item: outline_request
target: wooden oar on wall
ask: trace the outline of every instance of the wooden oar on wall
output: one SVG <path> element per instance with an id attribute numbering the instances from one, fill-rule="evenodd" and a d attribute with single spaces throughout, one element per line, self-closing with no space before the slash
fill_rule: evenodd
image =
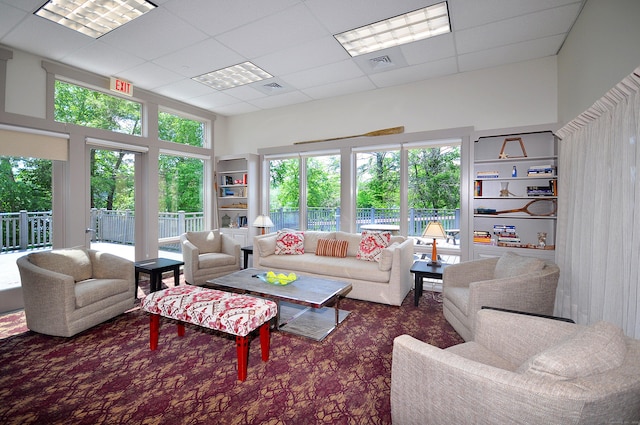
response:
<path id="1" fill-rule="evenodd" d="M 294 141 L 294 145 L 300 144 L 304 144 L 321 142 L 339 140 L 358 137 L 372 137 L 385 135 L 400 134 L 404 132 L 404 126 L 396 127 L 378 130 L 362 134 L 340 137 L 323 139 L 307 141 L 295 142 Z"/>

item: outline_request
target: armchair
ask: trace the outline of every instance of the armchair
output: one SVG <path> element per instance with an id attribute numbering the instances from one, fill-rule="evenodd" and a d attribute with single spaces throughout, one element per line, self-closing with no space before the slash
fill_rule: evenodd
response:
<path id="1" fill-rule="evenodd" d="M 27 327 L 34 332 L 57 336 L 69 337 L 123 313 L 134 306 L 134 266 L 133 262 L 114 255 L 83 248 L 72 248 L 31 253 L 18 259 L 17 264 L 21 278 Z"/>
<path id="2" fill-rule="evenodd" d="M 488 258 L 460 263 L 448 266 L 443 272 L 443 311 L 446 319 L 465 341 L 472 340 L 475 328 L 476 313 L 484 306 L 548 315 L 553 315 L 557 284 L 559 277 L 559 267 L 555 264 L 531 257 L 521 256 L 508 251 L 502 257 Z"/>
<path id="3" fill-rule="evenodd" d="M 180 238 L 184 264 L 183 272 L 187 283 L 194 285 L 202 286 L 208 280 L 231 273 L 240 269 L 240 243 L 229 236 L 221 233 L 218 229 L 198 232 L 189 232 L 182 234 Z"/>
<path id="4" fill-rule="evenodd" d="M 393 423 L 397 425 L 414 424 L 576 424 L 637 423 L 640 419 L 640 341 L 623 336 L 622 330 L 609 323 L 600 322 L 588 327 L 546 318 L 486 309 L 477 313 L 475 340 L 444 349 L 435 347 L 406 335 L 394 339 L 391 384 L 391 410 Z"/>

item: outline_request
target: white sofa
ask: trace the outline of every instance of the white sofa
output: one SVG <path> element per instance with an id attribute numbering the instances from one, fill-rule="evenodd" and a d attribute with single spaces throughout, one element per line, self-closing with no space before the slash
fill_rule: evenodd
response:
<path id="1" fill-rule="evenodd" d="M 295 273 L 348 282 L 352 284 L 352 289 L 346 296 L 350 298 L 398 306 L 402 303 L 412 286 L 410 270 L 413 260 L 413 240 L 398 236 L 391 236 L 389 248 L 384 248 L 380 262 L 362 260 L 356 257 L 361 239 L 361 234 L 341 232 L 304 231 L 304 255 L 276 255 L 276 244 L 277 232 L 254 237 L 253 254 L 253 265 L 260 269 Z M 343 258 L 315 255 L 319 238 L 344 240 L 348 241 L 347 256 Z"/>

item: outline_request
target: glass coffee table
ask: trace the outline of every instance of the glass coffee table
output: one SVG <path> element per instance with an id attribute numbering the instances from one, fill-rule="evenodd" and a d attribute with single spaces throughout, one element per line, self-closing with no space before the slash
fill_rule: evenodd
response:
<path id="1" fill-rule="evenodd" d="M 278 304 L 277 326 L 279 330 L 307 337 L 317 341 L 321 341 L 334 330 L 348 316 L 349 312 L 339 309 L 339 302 L 351 289 L 351 283 L 308 276 L 299 275 L 297 280 L 287 285 L 280 285 L 263 282 L 256 276 L 266 271 L 253 268 L 249 268 L 207 281 L 205 286 L 228 291 L 248 294 L 273 300 Z"/>

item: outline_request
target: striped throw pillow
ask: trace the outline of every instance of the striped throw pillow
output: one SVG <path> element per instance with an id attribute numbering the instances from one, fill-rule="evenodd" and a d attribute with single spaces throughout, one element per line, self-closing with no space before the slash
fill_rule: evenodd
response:
<path id="1" fill-rule="evenodd" d="M 347 256 L 348 240 L 324 239 L 320 238 L 317 243 L 316 254 L 317 256 L 321 256 L 336 257 L 343 258 Z"/>

